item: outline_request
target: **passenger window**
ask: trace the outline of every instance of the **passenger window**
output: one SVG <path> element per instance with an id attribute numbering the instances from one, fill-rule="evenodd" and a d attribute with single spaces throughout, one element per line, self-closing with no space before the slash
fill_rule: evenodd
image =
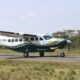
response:
<path id="1" fill-rule="evenodd" d="M 30 38 L 25 38 L 25 41 L 28 41 L 29 39 Z"/>
<path id="2" fill-rule="evenodd" d="M 42 40 L 44 39 L 40 37 L 40 40 Z"/>
<path id="3" fill-rule="evenodd" d="M 31 41 L 35 40 L 33 39 L 35 38 L 31 38 Z"/>
<path id="4" fill-rule="evenodd" d="M 14 42 L 14 39 L 12 39 L 12 42 Z"/>
<path id="5" fill-rule="evenodd" d="M 3 41 L 6 41 L 6 39 L 3 39 Z"/>
<path id="6" fill-rule="evenodd" d="M 36 42 L 38 39 L 39 38 L 36 38 Z"/>
<path id="7" fill-rule="evenodd" d="M 22 39 L 19 39 L 20 42 L 22 42 Z"/>
<path id="8" fill-rule="evenodd" d="M 9 40 L 8 38 L 8 42 L 11 42 L 10 38 Z"/>
<path id="9" fill-rule="evenodd" d="M 15 39 L 15 42 L 18 42 L 18 39 Z"/>

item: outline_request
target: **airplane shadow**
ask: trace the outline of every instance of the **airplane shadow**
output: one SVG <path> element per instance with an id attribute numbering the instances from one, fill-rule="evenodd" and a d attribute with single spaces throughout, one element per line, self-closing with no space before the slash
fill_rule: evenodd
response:
<path id="1" fill-rule="evenodd" d="M 28 57 L 16 56 L 12 55 L 14 56 L 9 56 L 6 58 L 4 59 L 24 59 L 37 58 L 41 58 L 54 57 L 61 57 L 56 55 L 57 56 L 46 56 L 42 57 L 38 56 L 28 56 Z"/>
<path id="2" fill-rule="evenodd" d="M 24 59 L 37 58 L 51 58 L 49 57 L 58 58 L 77 58 L 75 56 L 73 57 L 69 56 L 61 57 L 59 55 L 51 56 L 46 56 L 42 57 L 38 56 L 31 56 L 25 57 L 18 55 L 0 55 L 0 57 L 2 57 L 4 59 Z"/>

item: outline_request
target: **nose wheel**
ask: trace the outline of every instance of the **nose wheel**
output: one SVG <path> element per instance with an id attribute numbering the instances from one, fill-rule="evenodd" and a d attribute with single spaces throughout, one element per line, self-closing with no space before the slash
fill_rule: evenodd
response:
<path id="1" fill-rule="evenodd" d="M 44 52 L 39 52 L 40 57 L 44 57 Z"/>

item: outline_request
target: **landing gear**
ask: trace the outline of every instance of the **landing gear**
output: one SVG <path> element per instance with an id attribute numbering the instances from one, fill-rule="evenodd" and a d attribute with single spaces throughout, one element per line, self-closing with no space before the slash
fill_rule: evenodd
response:
<path id="1" fill-rule="evenodd" d="M 24 57 L 28 57 L 29 56 L 29 52 L 25 52 L 23 55 Z"/>
<path id="2" fill-rule="evenodd" d="M 60 57 L 65 57 L 64 49 L 62 49 L 60 55 Z"/>
<path id="3" fill-rule="evenodd" d="M 40 57 L 44 57 L 44 52 L 39 52 Z"/>
<path id="4" fill-rule="evenodd" d="M 27 48 L 23 54 L 24 57 L 28 57 L 29 55 L 28 49 Z"/>
<path id="5" fill-rule="evenodd" d="M 60 55 L 60 57 L 65 57 L 65 53 L 63 51 Z"/>

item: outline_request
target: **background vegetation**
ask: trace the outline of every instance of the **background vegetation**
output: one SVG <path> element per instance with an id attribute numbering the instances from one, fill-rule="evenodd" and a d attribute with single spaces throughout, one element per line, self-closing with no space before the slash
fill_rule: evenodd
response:
<path id="1" fill-rule="evenodd" d="M 74 49 L 80 49 L 80 34 L 72 38 L 69 39 L 72 41 L 71 48 Z"/>
<path id="2" fill-rule="evenodd" d="M 70 46 L 71 49 L 80 49 L 80 30 L 63 30 L 65 31 L 60 31 L 52 34 L 54 35 L 52 36 L 64 38 L 71 40 L 72 42 Z"/>

